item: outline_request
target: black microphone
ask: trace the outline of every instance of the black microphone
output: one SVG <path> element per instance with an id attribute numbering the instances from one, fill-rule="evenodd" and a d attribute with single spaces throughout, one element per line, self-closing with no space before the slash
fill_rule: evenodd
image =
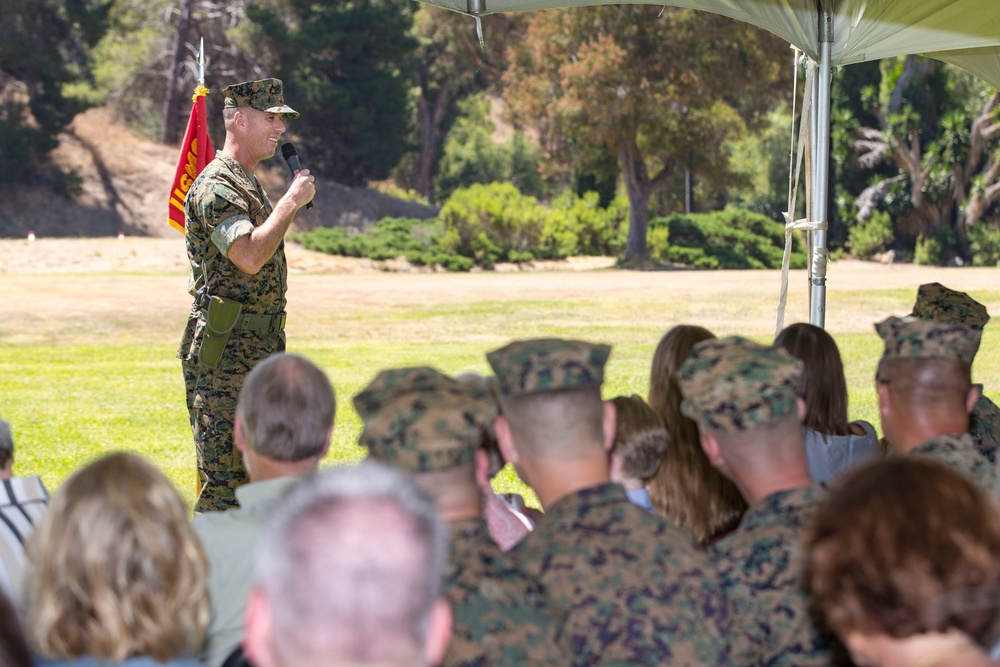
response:
<path id="1" fill-rule="evenodd" d="M 297 154 L 296 150 L 290 142 L 285 142 L 282 147 L 282 155 L 288 164 L 294 178 L 295 173 L 301 170 L 301 166 Z M 312 200 L 306 204 L 306 209 L 312 209 L 313 205 Z"/>

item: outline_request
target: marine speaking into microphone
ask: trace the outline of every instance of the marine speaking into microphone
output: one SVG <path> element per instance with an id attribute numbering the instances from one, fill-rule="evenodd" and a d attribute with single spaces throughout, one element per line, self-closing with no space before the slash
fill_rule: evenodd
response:
<path id="1" fill-rule="evenodd" d="M 285 142 L 282 147 L 282 155 L 288 164 L 288 165 L 294 178 L 296 172 L 301 170 L 300 162 L 296 150 L 291 142 Z M 313 202 L 311 201 L 306 204 L 307 209 L 313 209 Z"/>

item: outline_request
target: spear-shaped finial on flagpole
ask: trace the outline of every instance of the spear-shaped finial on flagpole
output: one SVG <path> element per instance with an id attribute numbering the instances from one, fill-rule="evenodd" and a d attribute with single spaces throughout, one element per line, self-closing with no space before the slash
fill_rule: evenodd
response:
<path id="1" fill-rule="evenodd" d="M 200 46 L 196 61 L 198 65 L 198 84 L 192 97 L 192 102 L 196 101 L 199 96 L 207 95 L 209 91 L 205 86 L 205 65 L 204 44 L 204 40 L 203 36 L 200 40 Z"/>

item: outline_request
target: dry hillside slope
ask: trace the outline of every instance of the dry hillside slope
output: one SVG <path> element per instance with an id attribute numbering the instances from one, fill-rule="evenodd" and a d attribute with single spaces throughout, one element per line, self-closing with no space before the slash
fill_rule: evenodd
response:
<path id="1" fill-rule="evenodd" d="M 167 223 L 167 201 L 179 150 L 179 146 L 167 146 L 141 137 L 117 122 L 109 110 L 96 107 L 78 116 L 63 136 L 53 158 L 62 168 L 74 170 L 81 180 L 81 193 L 73 198 L 57 197 L 43 189 L 0 189 L 0 237 L 24 238 L 30 229 L 39 237 L 89 237 L 116 236 L 120 230 L 129 236 L 167 237 L 178 234 Z M 346 226 L 365 227 L 386 216 L 431 217 L 435 211 L 418 204 L 403 201 L 369 190 L 345 187 L 319 178 L 314 210 L 301 212 L 296 219 L 296 230 L 311 229 L 320 226 Z M 287 185 L 287 167 L 279 155 L 258 166 L 258 175 L 273 201 L 280 197 Z M 213 137 L 221 147 L 222 137 Z"/>

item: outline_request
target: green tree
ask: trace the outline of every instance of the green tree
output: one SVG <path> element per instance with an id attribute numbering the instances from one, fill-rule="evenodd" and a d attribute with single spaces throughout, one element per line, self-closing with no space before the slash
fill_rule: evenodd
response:
<path id="1" fill-rule="evenodd" d="M 544 194 L 544 184 L 538 172 L 540 157 L 538 149 L 522 132 L 516 131 L 510 139 L 504 142 L 497 142 L 494 138 L 496 127 L 489 118 L 490 102 L 485 95 L 478 94 L 458 102 L 459 114 L 445 141 L 436 175 L 434 193 L 437 201 L 444 201 L 456 190 L 476 183 L 485 184 L 496 182 L 512 183 L 523 195 L 540 196 Z"/>
<path id="2" fill-rule="evenodd" d="M 294 91 L 294 106 L 302 115 L 293 128 L 302 137 L 303 162 L 321 174 L 349 185 L 364 185 L 368 180 L 385 179 L 411 146 L 412 100 L 411 96 L 413 57 L 417 44 L 410 31 L 415 3 L 403 3 L 396 0 L 359 0 L 351 2 L 316 3 L 311 0 L 270 0 L 247 6 L 247 15 L 255 25 L 251 33 L 254 43 L 276 55 L 275 75 L 282 79 L 289 91 Z"/>
<path id="3" fill-rule="evenodd" d="M 505 57 L 508 45 L 522 30 L 525 20 L 522 14 L 512 13 L 493 14 L 483 18 L 484 46 L 480 45 L 476 36 L 475 23 L 470 17 L 429 5 L 419 4 L 414 19 L 413 33 L 419 44 L 415 57 L 416 107 L 415 142 L 417 149 L 412 159 L 405 162 L 397 173 L 397 180 L 430 199 L 434 195 L 433 178 L 444 142 L 452 125 L 459 116 L 457 104 L 477 91 L 495 93 L 500 77 L 506 66 Z"/>
<path id="4" fill-rule="evenodd" d="M 732 182 L 736 177 L 728 167 L 728 143 L 759 122 L 774 100 L 774 85 L 783 81 L 788 46 L 773 36 L 724 17 L 690 10 L 630 5 L 618 5 L 537 12 L 530 17 L 526 37 L 516 49 L 505 77 L 505 94 L 514 116 L 536 125 L 552 171 L 566 171 L 582 146 L 601 145 L 617 156 L 630 204 L 630 223 L 625 260 L 641 260 L 647 256 L 646 240 L 649 198 L 686 169 L 708 183 Z"/>
<path id="5" fill-rule="evenodd" d="M 64 86 L 87 76 L 87 52 L 103 33 L 108 3 L 100 0 L 0 0 L 0 81 L 0 183 L 43 181 L 49 154 L 58 144 L 58 135 L 84 106 L 83 100 L 64 93 Z"/>
<path id="6" fill-rule="evenodd" d="M 912 241 L 919 237 L 945 239 L 952 247 L 942 247 L 942 257 L 950 252 L 969 257 L 969 228 L 988 218 L 992 221 L 997 216 L 992 211 L 1000 200 L 1000 93 L 960 70 L 935 61 L 913 56 L 882 61 L 883 76 L 880 89 L 869 87 L 864 94 L 878 125 L 872 127 L 858 127 L 855 145 L 861 167 L 874 167 L 887 164 L 894 168 L 889 176 L 875 179 L 857 198 L 858 219 L 865 220 L 878 208 L 891 212 L 897 224 L 896 237 L 904 236 Z"/>

